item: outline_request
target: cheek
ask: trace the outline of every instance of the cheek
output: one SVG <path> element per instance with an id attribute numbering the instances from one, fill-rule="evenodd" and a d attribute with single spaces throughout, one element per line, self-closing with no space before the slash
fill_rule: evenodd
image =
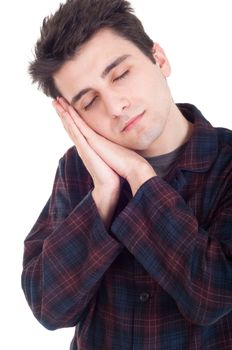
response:
<path id="1" fill-rule="evenodd" d="M 109 133 L 110 128 L 108 120 L 107 120 L 100 115 L 94 114 L 94 116 L 90 117 L 84 119 L 87 125 L 93 130 L 102 136 L 106 137 Z"/>
<path id="2" fill-rule="evenodd" d="M 96 128 L 97 130 L 97 125 L 95 125 L 96 123 L 96 118 L 95 120 L 89 116 L 89 117 L 85 115 L 81 115 L 81 117 L 84 121 L 92 130 L 97 131 Z"/>

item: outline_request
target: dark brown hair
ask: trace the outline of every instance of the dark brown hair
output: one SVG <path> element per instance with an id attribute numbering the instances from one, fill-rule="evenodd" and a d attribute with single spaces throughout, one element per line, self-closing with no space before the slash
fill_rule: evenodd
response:
<path id="1" fill-rule="evenodd" d="M 61 4 L 59 8 L 55 14 L 44 18 L 41 29 L 41 35 L 35 46 L 35 57 L 34 61 L 30 63 L 29 72 L 34 83 L 38 83 L 38 87 L 48 96 L 55 98 L 60 95 L 54 83 L 53 75 L 60 69 L 64 62 L 72 58 L 78 51 L 83 43 L 84 43 L 101 28 L 106 27 L 112 30 L 120 36 L 132 42 L 147 56 L 155 63 L 154 59 L 151 52 L 153 42 L 145 32 L 143 27 L 140 21 L 134 14 L 129 2 L 124 0 L 67 0 L 65 4 Z"/>

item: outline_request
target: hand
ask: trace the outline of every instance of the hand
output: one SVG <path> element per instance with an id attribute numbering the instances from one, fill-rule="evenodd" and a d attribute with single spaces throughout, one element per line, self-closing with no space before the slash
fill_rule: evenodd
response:
<path id="1" fill-rule="evenodd" d="M 94 189 L 92 192 L 92 196 L 98 209 L 100 215 L 107 229 L 109 226 L 118 200 L 120 188 L 120 181 L 119 177 L 99 156 L 89 144 L 86 139 L 77 126 L 70 115 L 67 111 L 67 107 L 60 99 L 57 101 L 53 101 L 53 105 L 61 119 L 64 127 L 74 143 L 81 158 L 92 178 L 94 183 Z"/>
<path id="2" fill-rule="evenodd" d="M 108 192 L 110 189 L 115 190 L 119 188 L 120 182 L 119 177 L 101 158 L 91 146 L 88 141 L 86 137 L 80 130 L 80 124 L 82 129 L 86 128 L 86 133 L 88 132 L 90 138 L 91 129 L 83 122 L 83 126 L 81 118 L 76 113 L 76 120 L 78 117 L 79 126 L 73 118 L 73 117 L 68 111 L 68 105 L 63 99 L 59 98 L 57 101 L 53 101 L 53 105 L 61 119 L 62 122 L 65 129 L 75 145 L 79 155 L 85 165 L 93 180 L 95 188 L 106 188 Z"/>
<path id="3" fill-rule="evenodd" d="M 89 127 L 78 114 L 73 107 L 68 104 L 63 98 L 59 98 L 59 102 L 63 108 L 63 109 L 67 111 L 69 115 L 68 118 L 71 119 L 84 137 L 89 145 L 100 157 L 113 171 L 127 180 L 131 187 L 133 195 L 141 185 L 143 183 L 150 178 L 156 175 L 155 171 L 153 169 L 148 162 L 134 151 L 128 149 L 109 140 L 98 134 Z"/>

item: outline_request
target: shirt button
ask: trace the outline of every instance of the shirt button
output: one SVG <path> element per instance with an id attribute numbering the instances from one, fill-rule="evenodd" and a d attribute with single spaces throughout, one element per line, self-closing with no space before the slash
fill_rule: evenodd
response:
<path id="1" fill-rule="evenodd" d="M 146 292 L 144 292 L 140 294 L 140 298 L 139 296 L 141 302 L 143 302 L 143 303 L 148 301 L 150 297 L 150 294 Z"/>

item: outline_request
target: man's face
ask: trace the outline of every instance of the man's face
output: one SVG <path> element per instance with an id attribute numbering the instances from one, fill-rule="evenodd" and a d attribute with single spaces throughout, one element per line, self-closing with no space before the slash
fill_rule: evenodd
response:
<path id="1" fill-rule="evenodd" d="M 142 155 L 149 155 L 151 150 L 160 142 L 169 118 L 170 110 L 173 103 L 167 83 L 165 74 L 157 63 L 156 65 L 131 42 L 124 39 L 108 29 L 103 29 L 98 32 L 87 42 L 82 46 L 80 51 L 71 61 L 67 61 L 54 76 L 55 83 L 64 98 L 75 108 L 78 113 L 91 128 L 104 137 L 116 143 L 136 151 Z"/>

